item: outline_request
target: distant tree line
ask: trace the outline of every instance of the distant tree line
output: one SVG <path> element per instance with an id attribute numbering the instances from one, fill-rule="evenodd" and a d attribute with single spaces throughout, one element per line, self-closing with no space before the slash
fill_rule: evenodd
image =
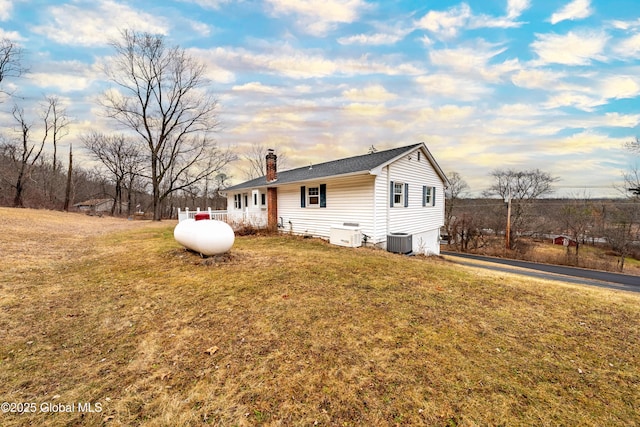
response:
<path id="1" fill-rule="evenodd" d="M 482 251 L 490 248 L 495 255 L 496 242 L 504 241 L 503 254 L 522 258 L 529 248 L 527 243 L 529 238 L 540 239 L 555 235 L 565 236 L 571 244 L 567 246 L 567 264 L 580 265 L 580 250 L 583 244 L 601 245 L 610 248 L 619 258 L 617 265 L 619 270 L 623 271 L 626 258 L 632 254 L 640 257 L 640 196 L 631 190 L 640 183 L 637 169 L 624 174 L 626 187 L 620 190 L 624 197 L 613 199 L 593 199 L 587 193 L 568 198 L 552 198 L 554 177 L 541 170 L 493 170 L 490 175 L 494 183 L 483 194 L 484 198 L 466 198 L 469 187 L 460 174 L 456 172 L 449 173 L 449 187 L 446 192 L 445 234 L 450 246 L 461 251 Z M 508 207 L 511 200 L 510 234 L 507 229 Z M 631 146 L 640 153 L 640 144 L 637 139 Z"/>

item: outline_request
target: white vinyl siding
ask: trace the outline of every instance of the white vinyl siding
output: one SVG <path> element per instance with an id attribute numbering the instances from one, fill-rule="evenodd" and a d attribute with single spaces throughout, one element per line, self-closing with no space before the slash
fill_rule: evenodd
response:
<path id="1" fill-rule="evenodd" d="M 278 187 L 278 217 L 282 219 L 284 228 L 280 231 L 325 238 L 329 239 L 329 233 L 331 225 L 341 225 L 346 222 L 359 224 L 363 232 L 369 236 L 373 235 L 373 204 L 374 196 L 373 192 L 374 176 L 367 174 L 340 178 L 333 178 L 323 179 L 317 182 L 308 182 L 283 185 Z M 300 203 L 301 193 L 300 187 L 304 185 L 307 189 L 315 187 L 319 188 L 321 184 L 326 184 L 326 208 L 314 209 L 302 208 Z"/>
<path id="2" fill-rule="evenodd" d="M 374 242 L 376 243 L 385 242 L 387 233 L 387 221 L 388 213 L 391 209 L 390 207 L 389 188 L 390 184 L 387 180 L 387 168 L 384 168 L 381 174 L 375 177 L 375 227 Z"/>
<path id="3" fill-rule="evenodd" d="M 395 181 L 403 181 L 409 184 L 409 205 L 406 209 L 398 210 L 394 209 L 390 211 L 389 232 L 405 232 L 413 234 L 440 228 L 444 223 L 444 200 L 440 200 L 444 192 L 442 182 L 428 162 L 417 162 L 414 155 L 414 160 L 409 160 L 407 155 L 390 165 L 390 178 Z M 422 193 L 424 185 L 436 188 L 435 208 L 439 207 L 442 209 L 424 209 L 422 203 Z"/>
<path id="4" fill-rule="evenodd" d="M 228 220 L 236 225 L 244 222 L 248 222 L 257 227 L 266 227 L 267 222 L 266 189 L 252 189 L 250 193 L 245 192 L 248 190 L 242 190 L 237 193 L 231 193 L 227 195 L 227 204 Z"/>
<path id="5" fill-rule="evenodd" d="M 386 236 L 390 233 L 408 233 L 413 235 L 414 251 L 418 251 L 419 245 L 424 246 L 426 250 L 432 253 L 439 253 L 437 245 L 437 238 L 440 229 L 444 224 L 444 186 L 442 181 L 427 159 L 427 155 L 421 154 L 420 162 L 415 152 L 413 155 L 405 155 L 383 169 L 381 174 L 376 177 L 376 242 L 386 242 Z M 391 195 L 391 182 L 408 184 L 408 207 L 402 208 L 390 207 Z M 435 197 L 432 201 L 433 205 L 424 206 L 424 186 L 431 188 L 432 195 L 435 190 Z"/>
<path id="6" fill-rule="evenodd" d="M 410 233 L 413 237 L 414 251 L 424 250 L 429 253 L 439 253 L 438 238 L 440 229 L 444 223 L 444 183 L 431 164 L 426 153 L 421 148 L 402 156 L 388 165 L 377 170 L 378 175 L 368 174 L 323 178 L 317 180 L 283 184 L 277 187 L 278 222 L 282 224 L 280 231 L 329 239 L 330 226 L 356 222 L 360 226 L 362 233 L 370 237 L 367 243 L 385 247 L 388 233 Z M 261 202 L 260 206 L 250 207 L 246 213 L 253 217 L 251 210 L 255 209 L 260 221 L 266 223 L 266 208 Z M 392 186 L 396 183 L 402 184 L 402 195 L 398 206 L 394 202 Z M 308 208 L 317 201 L 311 198 L 316 196 L 314 188 L 318 189 L 320 207 Z M 432 205 L 425 204 L 426 188 L 430 188 Z M 236 196 L 229 193 L 228 206 L 232 207 Z M 260 199 L 265 190 L 260 188 Z M 247 190 L 238 190 L 242 194 Z"/>

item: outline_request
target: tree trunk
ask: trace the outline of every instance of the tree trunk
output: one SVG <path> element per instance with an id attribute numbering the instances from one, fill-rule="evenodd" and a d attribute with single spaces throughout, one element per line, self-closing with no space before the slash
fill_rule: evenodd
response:
<path id="1" fill-rule="evenodd" d="M 23 188 L 24 171 L 25 167 L 24 162 L 21 168 L 15 185 L 16 191 L 13 203 L 14 207 L 24 207 L 22 195 L 24 187 Z"/>
<path id="2" fill-rule="evenodd" d="M 67 180 L 65 193 L 64 208 L 63 206 L 64 211 L 68 212 L 69 211 L 70 199 L 71 188 L 72 176 L 72 147 L 70 144 L 69 159 L 69 164 L 67 176 Z"/>
<path id="3" fill-rule="evenodd" d="M 115 216 L 114 215 L 116 211 L 116 206 L 118 206 L 118 214 L 121 214 L 121 198 L 122 186 L 121 181 L 117 180 L 115 184 L 115 193 L 111 210 L 111 216 Z"/>
<path id="4" fill-rule="evenodd" d="M 49 194 L 49 199 L 51 203 L 55 203 L 55 198 L 54 194 L 55 190 L 55 186 L 57 179 L 57 144 L 54 138 L 53 145 L 53 156 L 52 169 L 52 173 L 51 177 L 49 181 L 49 188 L 47 189 Z"/>
<path id="5" fill-rule="evenodd" d="M 130 174 L 130 177 L 127 189 L 127 215 L 129 218 L 132 214 L 132 193 L 133 183 L 136 175 Z"/>
<path id="6" fill-rule="evenodd" d="M 162 217 L 162 205 L 160 202 L 160 198 L 158 184 L 154 182 L 153 195 L 153 220 L 156 221 L 160 221 Z"/>
<path id="7" fill-rule="evenodd" d="M 160 221 L 162 217 L 161 205 L 160 196 L 160 184 L 158 174 L 158 163 L 159 161 L 156 153 L 152 153 L 152 159 L 151 163 L 152 171 L 153 203 L 153 221 Z"/>

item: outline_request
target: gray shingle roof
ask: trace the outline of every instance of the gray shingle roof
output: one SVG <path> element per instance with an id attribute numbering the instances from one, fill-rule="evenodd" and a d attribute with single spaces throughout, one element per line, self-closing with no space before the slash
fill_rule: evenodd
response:
<path id="1" fill-rule="evenodd" d="M 276 181 L 268 184 L 265 176 L 241 183 L 225 189 L 225 191 L 231 191 L 248 188 L 256 188 L 268 186 L 275 186 L 283 184 L 347 174 L 353 173 L 370 171 L 404 153 L 422 145 L 422 142 L 408 146 L 400 147 L 388 150 L 317 164 L 313 164 L 311 168 L 308 166 L 290 170 L 278 172 Z"/>

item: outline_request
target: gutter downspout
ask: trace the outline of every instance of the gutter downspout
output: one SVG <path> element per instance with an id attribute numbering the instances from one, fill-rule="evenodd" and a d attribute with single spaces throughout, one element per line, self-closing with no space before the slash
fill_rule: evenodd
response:
<path id="1" fill-rule="evenodd" d="M 387 194 L 386 201 L 385 206 L 386 204 L 386 231 L 384 236 L 386 243 L 386 237 L 389 233 L 390 223 L 390 200 L 391 196 L 390 189 L 390 165 L 386 165 L 387 173 L 387 177 L 386 190 Z"/>
<path id="2" fill-rule="evenodd" d="M 376 190 L 377 180 L 378 176 L 374 176 L 373 185 L 373 192 L 372 190 L 373 195 L 372 200 L 373 198 L 373 232 L 371 242 L 375 248 L 376 241 L 377 229 L 377 207 Z"/>

